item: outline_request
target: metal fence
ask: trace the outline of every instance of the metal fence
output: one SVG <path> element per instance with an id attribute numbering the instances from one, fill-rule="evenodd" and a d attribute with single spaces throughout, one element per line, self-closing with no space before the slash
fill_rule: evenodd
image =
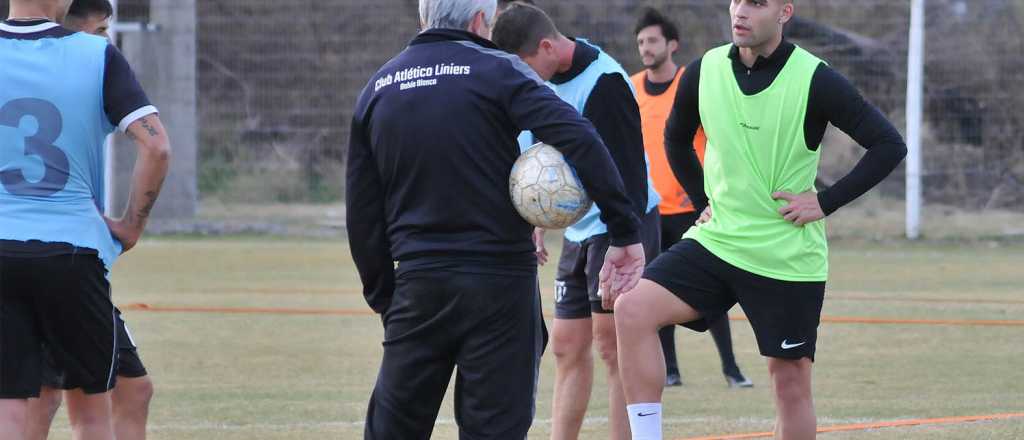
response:
<path id="1" fill-rule="evenodd" d="M 370 75 L 408 42 L 418 31 L 415 0 L 199 0 L 196 7 L 199 135 L 198 181 L 202 200 L 266 203 L 338 201 L 343 196 L 342 175 L 350 117 L 355 100 Z M 1024 117 L 1020 111 L 1024 106 L 1024 0 L 927 0 L 923 153 L 924 197 L 928 204 L 946 204 L 970 208 L 1018 208 L 1024 205 Z M 904 125 L 910 0 L 818 0 L 797 2 L 798 17 L 786 30 L 789 39 L 822 57 L 848 77 L 902 129 Z M 602 46 L 632 72 L 640 69 L 632 32 L 637 15 L 644 6 L 656 6 L 678 21 L 684 40 L 675 61 L 684 64 L 729 38 L 728 2 L 720 0 L 637 1 L 633 0 L 537 0 L 566 34 L 586 37 Z M 821 179 L 834 182 L 852 167 L 863 151 L 850 140 L 834 130 L 825 138 Z M 120 20 L 148 21 L 148 0 L 119 0 Z M 902 168 L 883 185 L 881 194 L 902 199 Z"/>
<path id="2" fill-rule="evenodd" d="M 339 172 L 347 141 L 348 119 L 356 97 L 373 71 L 400 50 L 418 31 L 415 0 L 350 1 L 296 1 L 285 11 L 277 0 L 208 0 L 199 2 L 199 98 L 201 117 L 201 189 L 226 196 L 276 200 L 334 200 L 341 196 Z M 1021 206 L 1024 195 L 1024 119 L 1017 109 L 1024 108 L 1024 31 L 1024 2 L 1007 0 L 929 0 L 927 4 L 924 163 L 925 201 L 988 208 Z M 788 38 L 820 55 L 848 77 L 903 130 L 904 122 L 910 1 L 875 0 L 798 2 L 798 18 L 787 29 Z M 727 2 L 714 0 L 650 1 L 539 0 L 566 33 L 587 37 L 608 49 L 630 72 L 640 70 L 632 33 L 636 17 L 643 5 L 657 6 L 678 21 L 685 41 L 676 61 L 684 64 L 729 38 Z M 863 152 L 843 135 L 832 132 L 826 141 L 822 177 L 826 182 L 840 178 Z M 282 173 L 282 187 L 260 192 L 244 190 L 253 180 L 246 175 L 263 172 Z M 902 170 L 888 180 L 882 190 L 887 196 L 902 197 Z M 247 185 L 232 185 L 233 178 Z"/>

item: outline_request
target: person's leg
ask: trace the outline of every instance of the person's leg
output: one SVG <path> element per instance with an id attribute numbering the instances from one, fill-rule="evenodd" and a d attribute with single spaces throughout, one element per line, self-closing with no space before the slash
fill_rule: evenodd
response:
<path id="1" fill-rule="evenodd" d="M 797 359 L 768 358 L 768 367 L 772 382 L 773 392 L 777 413 L 777 418 L 775 430 L 775 438 L 782 440 L 797 440 L 814 439 L 816 434 L 816 418 L 812 395 L 812 368 L 813 362 L 807 358 Z"/>
<path id="2" fill-rule="evenodd" d="M 10 439 L 21 440 L 25 438 L 29 416 L 28 399 L 38 397 L 41 386 L 42 341 L 37 329 L 36 312 L 39 308 L 34 301 L 39 288 L 30 272 L 36 259 L 21 259 L 0 256 L 0 331 L 0 439 Z"/>
<path id="3" fill-rule="evenodd" d="M 699 214 L 694 212 L 665 215 L 660 217 L 661 228 L 660 232 L 661 238 L 661 251 L 665 252 L 681 240 L 684 233 L 695 224 Z M 666 386 L 682 386 L 681 374 L 678 363 L 675 339 L 676 325 L 668 325 L 659 330 L 659 337 L 665 357 L 666 371 Z M 649 258 L 648 263 L 654 260 Z"/>
<path id="4" fill-rule="evenodd" d="M 720 357 L 722 367 L 722 371 L 728 383 L 729 387 L 744 388 L 753 387 L 753 383 L 743 375 L 736 361 L 732 343 L 730 323 L 727 313 L 720 316 L 720 317 L 709 322 L 709 331 L 713 338 Z"/>
<path id="5" fill-rule="evenodd" d="M 5 439 L 18 440 L 22 440 L 26 439 L 25 434 L 28 412 L 28 404 L 27 399 L 5 399 L 0 399 L 0 438 Z"/>
<path id="6" fill-rule="evenodd" d="M 77 440 L 111 440 L 115 439 L 112 420 L 111 392 L 88 394 L 81 389 L 64 391 L 70 423 L 72 428 L 72 439 Z"/>
<path id="7" fill-rule="evenodd" d="M 43 386 L 40 391 L 39 398 L 28 399 L 28 410 L 25 435 L 27 440 L 46 440 L 47 438 L 55 416 L 59 409 L 62 401 L 62 390 L 57 389 L 47 386 Z"/>
<path id="8" fill-rule="evenodd" d="M 738 368 L 736 364 L 735 357 L 732 346 L 730 323 L 727 314 L 726 314 L 709 321 L 709 332 L 712 336 L 721 360 L 723 373 L 727 375 L 737 372 Z"/>
<path id="9" fill-rule="evenodd" d="M 563 240 L 562 252 L 559 262 L 556 280 L 555 317 L 551 334 L 551 341 L 556 367 L 552 409 L 552 423 L 551 440 L 577 439 L 588 406 L 592 390 L 594 362 L 591 349 L 593 339 L 590 301 L 588 292 L 587 267 L 589 263 L 589 252 L 593 247 L 593 240 L 587 240 L 581 243 Z"/>
<path id="10" fill-rule="evenodd" d="M 505 276 L 479 275 L 476 282 L 466 286 L 461 303 L 463 315 L 474 315 L 478 318 L 460 330 L 462 342 L 457 353 L 457 376 L 455 386 L 455 414 L 459 429 L 459 438 L 463 440 L 490 440 L 525 439 L 534 418 L 540 359 L 544 348 L 543 333 L 543 321 L 539 297 L 535 294 L 535 276 Z"/>
<path id="11" fill-rule="evenodd" d="M 96 255 L 78 255 L 65 255 L 44 259 L 48 263 L 37 266 L 33 275 L 40 286 L 36 312 L 48 351 L 53 359 L 57 370 L 63 372 L 63 388 L 67 389 L 64 394 L 72 430 L 72 437 L 77 440 L 114 439 L 110 398 L 115 383 L 117 363 L 116 317 L 110 297 L 110 286 L 106 278 L 106 268 Z"/>
<path id="12" fill-rule="evenodd" d="M 386 346 L 378 377 L 368 407 L 364 435 L 365 440 L 398 439 L 425 440 L 430 438 L 438 412 L 454 367 L 454 359 L 446 359 L 447 354 L 430 355 L 428 349 L 416 349 L 407 344 L 395 344 L 390 347 Z"/>
<path id="13" fill-rule="evenodd" d="M 120 376 L 114 389 L 112 397 L 113 422 L 118 440 L 144 440 L 146 436 L 146 429 L 149 407 L 154 391 L 153 384 L 148 375 L 139 377 L 128 377 Z"/>
<path id="14" fill-rule="evenodd" d="M 699 319 L 699 313 L 663 287 L 647 279 L 642 279 L 635 289 L 617 299 L 615 306 L 615 316 L 617 336 L 619 345 L 619 370 L 626 401 L 632 436 L 633 440 L 661 440 L 662 393 L 665 376 L 663 353 L 657 333 L 661 327 L 679 322 L 689 322 Z"/>
<path id="15" fill-rule="evenodd" d="M 594 337 L 601 358 L 606 366 L 609 404 L 609 412 L 610 438 L 614 440 L 628 440 L 630 436 L 629 422 L 627 417 L 625 396 L 623 391 L 618 362 L 618 349 L 616 339 L 614 315 L 605 313 L 593 313 Z"/>
<path id="16" fill-rule="evenodd" d="M 723 263 L 694 240 L 684 240 L 654 260 L 645 270 L 644 276 L 636 288 L 618 298 L 615 305 L 615 317 L 619 351 L 620 373 L 626 398 L 632 436 L 633 440 L 661 440 L 661 397 L 665 375 L 663 354 L 658 336 L 658 330 L 666 325 L 679 324 L 700 331 L 707 330 L 707 323 L 702 317 L 722 313 L 736 303 L 735 299 L 720 277 Z"/>
<path id="17" fill-rule="evenodd" d="M 620 372 L 627 403 L 660 402 L 665 374 L 663 354 L 657 334 L 660 328 L 672 324 L 695 321 L 701 318 L 697 310 L 682 301 L 667 289 L 648 279 L 643 279 L 632 291 L 619 297 L 615 305 L 615 319 L 617 334 Z"/>
<path id="18" fill-rule="evenodd" d="M 127 325 L 122 318 L 120 310 L 116 310 L 119 347 L 118 366 L 118 380 L 113 392 L 112 398 L 114 425 L 118 440 L 144 440 L 146 436 L 146 429 L 148 418 L 149 408 L 154 392 L 153 384 L 141 360 L 135 342 Z"/>
<path id="19" fill-rule="evenodd" d="M 39 397 L 35 399 L 29 399 L 29 410 L 26 434 L 27 440 L 46 440 L 56 414 L 61 406 L 63 395 L 64 373 L 57 367 L 50 348 L 44 342 L 41 347 L 42 358 L 40 375 L 42 385 L 39 392 Z"/>
<path id="20" fill-rule="evenodd" d="M 666 369 L 666 377 L 665 386 L 682 386 L 682 380 L 678 365 L 675 342 L 675 325 L 669 325 L 660 329 L 658 333 L 665 359 Z"/>
<path id="21" fill-rule="evenodd" d="M 429 440 L 455 364 L 455 338 L 448 330 L 457 319 L 471 319 L 471 317 L 457 317 L 453 310 L 457 293 L 453 291 L 452 284 L 465 275 L 447 272 L 418 272 L 397 276 L 395 292 L 390 308 L 384 316 L 385 337 L 383 357 L 375 386 L 368 406 L 364 435 L 367 440 L 403 439 L 416 440 Z"/>
<path id="22" fill-rule="evenodd" d="M 594 332 L 600 354 L 607 368 L 607 382 L 609 389 L 609 416 L 611 440 L 628 440 L 631 436 L 628 414 L 618 364 L 618 349 L 615 320 L 611 310 L 605 310 L 602 306 L 599 290 L 600 278 L 599 273 L 610 243 L 606 235 L 594 240 L 592 249 L 588 250 L 588 260 L 587 275 L 592 313 L 594 317 Z M 651 210 L 643 217 L 640 233 L 647 263 L 652 262 L 661 254 L 661 221 L 657 210 Z"/>
<path id="23" fill-rule="evenodd" d="M 776 437 L 785 440 L 815 439 L 816 421 L 812 396 L 812 366 L 816 348 L 817 334 L 825 287 L 825 282 L 791 282 L 772 279 L 737 270 L 734 275 L 740 303 L 755 334 L 761 354 L 768 358 L 768 365 L 777 412 Z"/>
<path id="24" fill-rule="evenodd" d="M 555 375 L 552 408 L 552 423 L 551 440 L 578 438 L 591 395 L 593 379 L 592 332 L 592 319 L 560 319 L 556 318 L 552 326 L 551 339 L 552 349 L 555 359 Z"/>

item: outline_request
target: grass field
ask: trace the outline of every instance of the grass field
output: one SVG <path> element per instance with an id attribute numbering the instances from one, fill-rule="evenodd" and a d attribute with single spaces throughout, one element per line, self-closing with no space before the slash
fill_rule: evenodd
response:
<path id="1" fill-rule="evenodd" d="M 361 439 L 363 415 L 381 354 L 382 329 L 378 318 L 365 314 L 339 315 L 251 313 L 158 312 L 157 307 L 247 307 L 328 310 L 366 310 L 345 242 L 267 238 L 150 238 L 118 263 L 113 276 L 115 302 L 121 305 L 146 304 L 152 308 L 124 312 L 157 387 L 151 418 L 151 439 Z M 858 324 L 823 323 L 820 332 L 814 387 L 820 426 L 913 419 L 1024 412 L 1024 325 Z M 833 245 L 831 278 L 824 315 L 845 317 L 950 320 L 1024 320 L 1024 245 L 868 243 L 842 241 Z M 666 391 L 666 438 L 676 439 L 771 430 L 773 417 L 766 370 L 746 321 L 732 322 L 737 359 L 757 387 L 747 390 L 727 390 L 710 336 L 681 330 L 677 334 L 685 386 Z M 1004 420 L 853 431 L 820 435 L 828 439 L 1024 439 L 1024 417 Z M 547 438 L 554 361 L 544 358 L 537 419 L 529 438 Z M 596 387 L 582 438 L 605 438 L 607 407 L 600 365 Z M 434 438 L 457 439 L 449 398 L 440 415 Z M 54 438 L 68 438 L 66 417 L 60 415 Z M 542 286 L 552 285 L 551 263 L 542 271 Z M 551 288 L 545 288 L 545 310 L 551 311 Z"/>

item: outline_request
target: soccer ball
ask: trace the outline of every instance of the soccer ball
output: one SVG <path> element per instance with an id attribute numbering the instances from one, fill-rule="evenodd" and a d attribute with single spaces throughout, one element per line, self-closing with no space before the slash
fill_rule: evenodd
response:
<path id="1" fill-rule="evenodd" d="M 509 184 L 512 201 L 517 211 L 526 221 L 535 226 L 547 229 L 560 229 L 568 227 L 580 220 L 590 209 L 592 204 L 575 172 L 558 150 L 548 144 L 536 143 L 518 158 L 512 169 Z"/>

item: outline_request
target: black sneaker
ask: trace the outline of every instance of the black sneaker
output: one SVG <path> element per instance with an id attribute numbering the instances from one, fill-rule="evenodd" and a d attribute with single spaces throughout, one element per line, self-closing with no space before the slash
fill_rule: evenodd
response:
<path id="1" fill-rule="evenodd" d="M 680 374 L 676 373 L 670 373 L 666 375 L 665 387 L 674 387 L 683 385 Z"/>
<path id="2" fill-rule="evenodd" d="M 754 386 L 753 382 L 746 378 L 738 371 L 733 374 L 724 374 L 727 381 L 729 388 L 751 388 Z"/>

